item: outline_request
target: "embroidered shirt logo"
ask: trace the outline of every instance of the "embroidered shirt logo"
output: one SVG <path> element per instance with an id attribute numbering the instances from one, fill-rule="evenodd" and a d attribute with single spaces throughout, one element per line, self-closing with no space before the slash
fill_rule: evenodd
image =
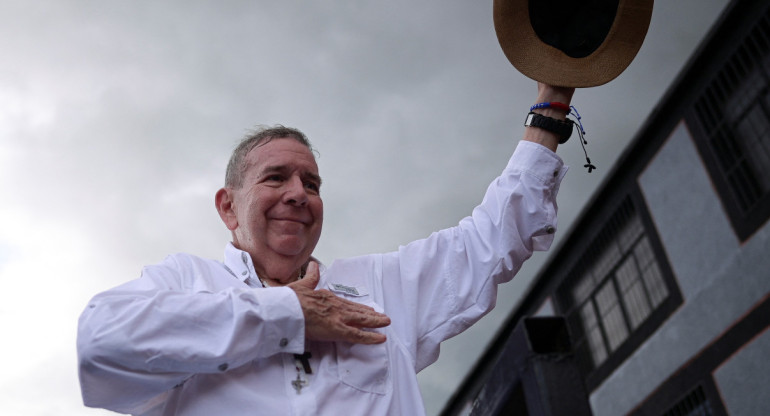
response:
<path id="1" fill-rule="evenodd" d="M 362 296 L 365 294 L 360 293 L 358 289 L 355 287 L 334 283 L 329 283 L 332 290 L 343 293 L 353 296 Z"/>

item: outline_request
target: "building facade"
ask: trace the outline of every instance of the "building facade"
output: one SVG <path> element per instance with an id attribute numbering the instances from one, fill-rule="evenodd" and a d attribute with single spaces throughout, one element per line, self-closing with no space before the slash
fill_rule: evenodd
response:
<path id="1" fill-rule="evenodd" d="M 584 380 L 592 413 L 597 416 L 640 415 L 770 415 L 770 196 L 770 3 L 765 0 L 734 0 L 727 8 L 646 122 L 539 275 L 529 293 L 511 315 L 503 330 L 444 409 L 443 415 L 470 414 L 503 351 L 506 339 L 518 321 L 527 316 L 556 315 L 566 318 L 576 364 Z"/>

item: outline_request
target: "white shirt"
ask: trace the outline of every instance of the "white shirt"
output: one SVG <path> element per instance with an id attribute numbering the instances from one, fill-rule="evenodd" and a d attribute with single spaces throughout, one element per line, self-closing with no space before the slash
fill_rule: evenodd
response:
<path id="1" fill-rule="evenodd" d="M 82 395 L 85 405 L 140 415 L 420 415 L 425 413 L 415 374 L 439 358 L 439 343 L 467 329 L 495 305 L 496 285 L 510 280 L 534 250 L 546 250 L 551 244 L 556 225 L 556 193 L 566 170 L 560 158 L 541 145 L 521 141 L 501 176 L 492 182 L 481 204 L 455 227 L 439 231 L 390 253 L 339 260 L 322 270 L 319 287 L 334 291 L 337 295 L 375 308 L 391 317 L 391 326 L 375 330 L 388 335 L 385 344 L 367 345 L 307 341 L 312 374 L 306 374 L 293 355 L 305 352 L 304 316 L 294 292 L 287 287 L 261 288 L 249 255 L 228 244 L 223 263 L 185 254 L 171 255 L 160 264 L 146 267 L 140 278 L 94 296 L 79 320 L 78 346 Z M 299 394 L 291 382 L 301 382 Z"/>

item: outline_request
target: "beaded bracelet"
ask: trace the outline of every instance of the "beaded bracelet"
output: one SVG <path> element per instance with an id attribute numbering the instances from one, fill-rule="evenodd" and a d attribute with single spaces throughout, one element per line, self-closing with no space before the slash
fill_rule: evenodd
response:
<path id="1" fill-rule="evenodd" d="M 567 112 L 567 118 L 566 122 L 571 123 L 577 127 L 578 134 L 580 138 L 580 143 L 584 153 L 587 162 L 584 166 L 588 171 L 590 173 L 597 168 L 592 164 L 585 147 L 588 143 L 585 137 L 585 131 L 582 124 L 582 118 L 575 107 L 557 102 L 546 102 L 533 105 L 530 109 L 530 114 L 534 109 L 553 108 Z M 570 118 L 570 116 L 574 117 L 574 120 Z"/>
<path id="2" fill-rule="evenodd" d="M 549 108 L 553 108 L 559 110 L 569 113 L 570 111 L 570 106 L 566 104 L 558 102 L 544 102 L 533 105 L 530 109 L 530 111 L 537 109 Z"/>

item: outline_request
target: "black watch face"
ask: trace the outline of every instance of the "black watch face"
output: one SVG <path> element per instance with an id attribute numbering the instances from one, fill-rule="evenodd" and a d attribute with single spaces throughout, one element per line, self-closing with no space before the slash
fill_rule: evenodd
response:
<path id="1" fill-rule="evenodd" d="M 573 128 L 572 123 L 558 120 L 535 113 L 529 113 L 525 122 L 525 126 L 537 127 L 555 133 L 561 137 L 560 143 L 564 143 L 570 136 Z"/>

